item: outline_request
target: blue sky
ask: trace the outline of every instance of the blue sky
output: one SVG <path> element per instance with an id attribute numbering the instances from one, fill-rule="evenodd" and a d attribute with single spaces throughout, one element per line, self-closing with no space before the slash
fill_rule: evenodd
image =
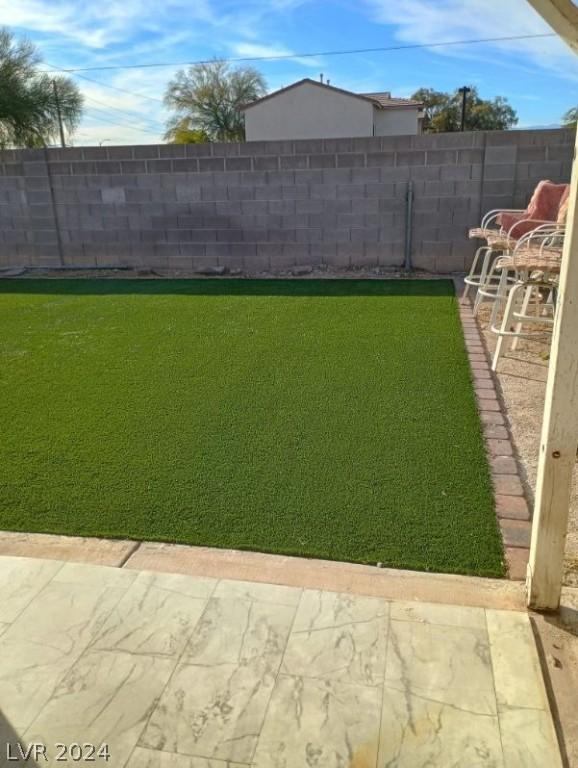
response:
<path id="1" fill-rule="evenodd" d="M 83 67 L 161 62 L 184 62 L 215 57 L 264 56 L 407 44 L 430 44 L 442 41 L 551 32 L 525 0 L 267 0 L 102 0 L 90 3 L 83 0 L 0 0 L 0 20 L 16 32 L 25 34 L 37 43 L 46 62 L 56 67 Z M 578 104 L 578 61 L 557 38 L 343 56 L 325 56 L 252 64 L 263 72 L 270 91 L 304 77 L 318 77 L 321 71 L 334 85 L 357 91 L 388 90 L 398 96 L 407 96 L 421 86 L 450 91 L 464 84 L 476 84 L 483 97 L 506 96 L 519 113 L 519 127 L 557 125 L 565 109 Z M 86 116 L 75 137 L 75 144 L 114 143 L 151 143 L 160 139 L 167 114 L 161 102 L 164 90 L 176 67 L 85 72 L 77 81 L 86 97 Z"/>

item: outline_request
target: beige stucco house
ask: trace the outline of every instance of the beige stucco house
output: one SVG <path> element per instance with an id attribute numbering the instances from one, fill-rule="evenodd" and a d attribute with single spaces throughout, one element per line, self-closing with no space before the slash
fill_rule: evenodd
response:
<path id="1" fill-rule="evenodd" d="M 246 140 L 250 141 L 394 135 L 420 133 L 424 106 L 419 102 L 409 99 L 391 97 L 388 92 L 358 94 L 310 79 L 304 79 L 244 106 Z"/>

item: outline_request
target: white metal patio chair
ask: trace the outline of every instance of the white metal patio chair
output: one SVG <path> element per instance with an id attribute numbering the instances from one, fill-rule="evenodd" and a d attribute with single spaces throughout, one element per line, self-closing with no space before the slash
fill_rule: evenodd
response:
<path id="1" fill-rule="evenodd" d="M 546 180 L 541 180 L 536 186 L 527 207 L 523 209 L 494 209 L 485 214 L 479 227 L 469 230 L 469 237 L 482 239 L 487 242 L 477 250 L 469 273 L 465 279 L 465 285 L 462 300 L 466 300 L 472 287 L 477 289 L 474 311 L 475 315 L 484 300 L 489 299 L 494 302 L 493 313 L 493 322 L 507 292 L 508 285 L 512 285 L 514 281 L 495 272 L 492 267 L 498 257 L 511 252 L 522 235 L 544 224 L 565 223 L 565 212 L 567 212 L 569 188 L 567 184 L 559 184 Z"/>
<path id="2" fill-rule="evenodd" d="M 493 209 L 486 213 L 481 222 L 481 226 L 469 230 L 468 235 L 470 239 L 484 239 L 488 243 L 479 247 L 476 251 L 469 273 L 464 280 L 465 286 L 461 301 L 466 301 L 470 291 L 473 288 L 477 289 L 486 282 L 486 278 L 493 259 L 497 258 L 502 253 L 498 241 L 502 231 L 501 227 L 497 224 L 497 220 L 502 213 L 524 213 L 524 209 Z M 508 242 L 503 238 L 505 247 L 509 246 Z M 491 239 L 494 245 L 488 244 Z"/>
<path id="3" fill-rule="evenodd" d="M 495 268 L 505 271 L 513 270 L 516 276 L 516 282 L 509 292 L 503 318 L 499 327 L 494 320 L 489 327 L 498 337 L 491 369 L 496 370 L 503 351 L 503 346 L 506 339 L 512 339 L 512 349 L 516 348 L 519 338 L 534 338 L 537 333 L 525 331 L 524 326 L 542 326 L 545 330 L 553 325 L 556 302 L 556 286 L 561 264 L 564 235 L 564 228 L 560 227 L 547 231 L 533 232 L 522 238 L 511 254 L 497 260 Z"/>
<path id="4" fill-rule="evenodd" d="M 492 247 L 498 252 L 488 266 L 483 283 L 479 286 L 474 303 L 473 314 L 477 314 L 482 303 L 489 300 L 493 302 L 490 320 L 490 325 L 495 326 L 500 312 L 508 297 L 509 290 L 518 282 L 519 276 L 514 261 L 507 261 L 517 251 L 519 264 L 523 248 L 528 248 L 536 243 L 540 246 L 542 236 L 563 229 L 557 223 L 526 219 L 515 223 L 506 234 L 489 235 L 488 247 Z M 515 229 L 518 224 L 527 223 L 529 220 L 536 224 L 535 228 L 518 239 L 515 236 Z"/>

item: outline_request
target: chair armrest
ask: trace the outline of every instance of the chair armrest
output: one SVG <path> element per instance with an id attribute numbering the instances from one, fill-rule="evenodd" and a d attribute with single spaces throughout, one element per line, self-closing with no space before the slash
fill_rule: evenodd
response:
<path id="1" fill-rule="evenodd" d="M 485 228 L 489 222 L 489 220 L 493 220 L 499 215 L 504 212 L 511 213 L 524 213 L 526 209 L 507 209 L 493 209 L 487 212 L 482 219 L 481 228 Z"/>
<path id="2" fill-rule="evenodd" d="M 514 253 L 534 244 L 539 245 L 541 250 L 546 245 L 556 239 L 563 239 L 565 235 L 565 229 L 557 225 L 550 223 L 546 223 L 534 229 L 517 239 L 514 249 Z"/>

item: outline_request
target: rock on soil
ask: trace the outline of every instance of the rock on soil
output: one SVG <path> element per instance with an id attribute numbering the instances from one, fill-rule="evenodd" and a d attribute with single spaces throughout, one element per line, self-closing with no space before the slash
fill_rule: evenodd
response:
<path id="1" fill-rule="evenodd" d="M 196 274 L 204 275 L 209 276 L 219 276 L 227 274 L 227 268 L 223 266 L 210 266 L 200 269 L 196 270 Z"/>

